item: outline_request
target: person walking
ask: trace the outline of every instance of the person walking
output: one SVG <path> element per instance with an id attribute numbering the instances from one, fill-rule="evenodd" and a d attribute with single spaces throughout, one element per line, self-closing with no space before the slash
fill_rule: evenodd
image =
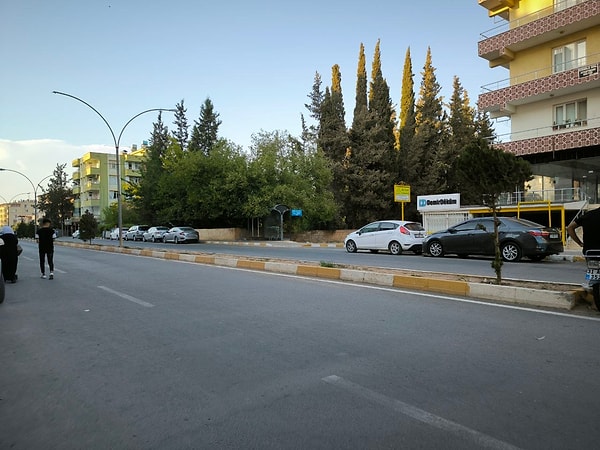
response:
<path id="1" fill-rule="evenodd" d="M 57 236 L 55 230 L 51 226 L 51 220 L 45 217 L 42 221 L 42 226 L 37 231 L 35 236 L 38 243 L 40 267 L 41 271 L 41 278 L 46 279 L 45 270 L 45 264 L 46 258 L 48 263 L 50 271 L 49 276 L 50 280 L 54 279 L 54 263 L 53 259 L 54 249 L 54 240 Z"/>
<path id="2" fill-rule="evenodd" d="M 17 277 L 18 253 L 18 239 L 10 226 L 4 226 L 0 231 L 0 237 L 4 244 L 0 248 L 0 258 L 2 262 L 2 274 L 6 283 L 16 283 L 18 276 Z"/>
<path id="3" fill-rule="evenodd" d="M 595 209 L 588 211 L 582 215 L 574 218 L 567 228 L 567 232 L 572 239 L 576 243 L 581 247 L 584 255 L 589 250 L 600 250 L 600 207 Z M 576 229 L 582 226 L 583 232 L 582 238 L 581 240 L 577 234 Z"/>

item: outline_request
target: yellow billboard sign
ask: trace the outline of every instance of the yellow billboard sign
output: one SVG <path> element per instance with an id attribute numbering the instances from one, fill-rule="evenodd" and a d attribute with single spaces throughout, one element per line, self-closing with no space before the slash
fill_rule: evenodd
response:
<path id="1" fill-rule="evenodd" d="M 394 185 L 394 201 L 397 202 L 410 202 L 410 187 L 411 186 L 402 184 L 400 185 Z"/>

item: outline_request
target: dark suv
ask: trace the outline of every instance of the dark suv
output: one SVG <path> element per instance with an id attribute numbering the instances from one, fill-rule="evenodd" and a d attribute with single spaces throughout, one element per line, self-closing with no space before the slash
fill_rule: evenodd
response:
<path id="1" fill-rule="evenodd" d="M 139 240 L 142 241 L 143 239 L 143 235 L 149 228 L 149 226 L 145 225 L 134 225 L 129 228 L 124 236 L 124 240 L 131 240 L 135 241 Z"/>

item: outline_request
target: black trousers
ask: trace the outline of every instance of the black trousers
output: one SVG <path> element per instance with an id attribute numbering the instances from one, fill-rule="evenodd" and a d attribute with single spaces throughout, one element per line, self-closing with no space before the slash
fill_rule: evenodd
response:
<path id="1" fill-rule="evenodd" d="M 47 251 L 39 250 L 39 254 L 40 268 L 42 274 L 45 274 L 45 261 L 47 257 L 47 259 L 50 271 L 51 272 L 55 271 L 54 270 L 53 255 L 53 251 Z"/>

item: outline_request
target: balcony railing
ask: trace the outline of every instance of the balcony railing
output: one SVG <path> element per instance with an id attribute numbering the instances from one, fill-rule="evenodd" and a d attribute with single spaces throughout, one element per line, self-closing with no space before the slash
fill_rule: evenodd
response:
<path id="1" fill-rule="evenodd" d="M 552 135 L 558 132 L 566 132 L 575 131 L 585 127 L 594 128 L 600 128 L 600 117 L 583 119 L 563 124 L 552 124 L 554 125 L 513 132 L 494 135 L 492 139 L 492 143 L 502 143 L 518 141 L 529 139 L 533 139 Z"/>
<path id="2" fill-rule="evenodd" d="M 542 9 L 533 13 L 508 21 L 505 21 L 499 25 L 493 28 L 480 33 L 481 40 L 485 40 L 505 32 L 519 27 L 548 16 L 557 12 L 562 11 L 568 8 L 590 0 L 562 0 L 564 1 L 557 2 L 553 5 Z"/>
<path id="3" fill-rule="evenodd" d="M 513 206 L 523 202 L 534 202 L 539 201 L 540 203 L 544 202 L 559 203 L 566 203 L 582 201 L 586 201 L 586 193 L 579 188 L 560 188 L 558 189 L 532 190 L 524 191 L 518 191 L 501 194 L 498 202 L 500 206 Z"/>
<path id="4" fill-rule="evenodd" d="M 534 80 L 538 80 L 555 74 L 572 70 L 582 70 L 586 69 L 587 76 L 591 75 L 594 71 L 598 72 L 600 63 L 600 53 L 596 53 L 561 63 L 563 70 L 555 70 L 557 65 L 546 66 L 527 73 L 517 75 L 487 84 L 481 87 L 481 93 L 487 93 L 517 85 Z"/>

